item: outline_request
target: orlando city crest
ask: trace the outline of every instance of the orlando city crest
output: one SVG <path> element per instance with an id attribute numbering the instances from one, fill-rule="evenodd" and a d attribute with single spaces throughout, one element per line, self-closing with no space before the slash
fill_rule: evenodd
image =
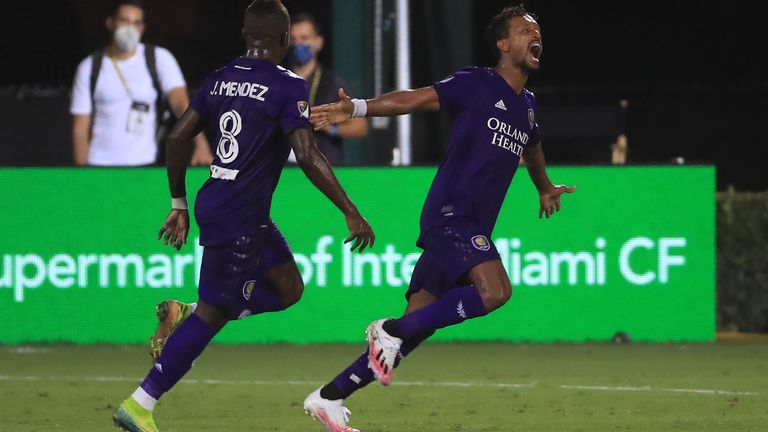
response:
<path id="1" fill-rule="evenodd" d="M 248 281 L 244 284 L 242 294 L 243 292 L 243 296 L 246 301 L 250 300 L 253 291 L 255 287 L 255 282 L 257 281 Z"/>
<path id="2" fill-rule="evenodd" d="M 534 128 L 535 122 L 535 114 L 533 109 L 529 109 L 528 112 L 528 117 L 531 130 L 532 129 Z"/>
<path id="3" fill-rule="evenodd" d="M 490 243 L 487 238 L 483 235 L 476 235 L 478 236 L 474 236 L 471 240 L 473 246 L 477 249 L 482 251 L 486 251 L 490 250 Z"/>
<path id="4" fill-rule="evenodd" d="M 309 106 L 308 102 L 304 101 L 299 101 L 297 104 L 300 115 L 304 118 L 309 118 L 310 115 L 309 110 Z"/>

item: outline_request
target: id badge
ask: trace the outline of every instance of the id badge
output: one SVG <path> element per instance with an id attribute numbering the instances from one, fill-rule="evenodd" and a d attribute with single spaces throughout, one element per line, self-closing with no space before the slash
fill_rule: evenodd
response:
<path id="1" fill-rule="evenodd" d="M 148 126 L 149 112 L 150 107 L 148 104 L 134 101 L 129 112 L 127 126 L 128 132 L 140 135 L 144 135 L 145 132 Z"/>

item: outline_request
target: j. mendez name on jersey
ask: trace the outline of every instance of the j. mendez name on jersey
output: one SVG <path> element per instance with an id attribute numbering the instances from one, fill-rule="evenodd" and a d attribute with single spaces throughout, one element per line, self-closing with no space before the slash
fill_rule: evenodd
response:
<path id="1" fill-rule="evenodd" d="M 211 95 L 215 95 L 231 97 L 248 97 L 260 101 L 265 101 L 264 95 L 269 91 L 269 87 L 264 86 L 256 83 L 231 81 L 216 81 L 210 93 Z"/>

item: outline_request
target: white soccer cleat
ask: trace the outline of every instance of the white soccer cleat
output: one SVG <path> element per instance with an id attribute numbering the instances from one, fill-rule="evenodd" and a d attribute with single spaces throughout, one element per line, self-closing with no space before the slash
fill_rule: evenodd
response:
<path id="1" fill-rule="evenodd" d="M 381 384 L 386 386 L 391 384 L 395 360 L 399 354 L 400 347 L 402 343 L 402 339 L 389 335 L 383 328 L 383 323 L 388 320 L 385 319 L 372 322 L 366 330 L 369 347 L 369 367 L 373 372 L 375 377 Z"/>
<path id="2" fill-rule="evenodd" d="M 322 398 L 320 394 L 320 389 L 317 389 L 306 398 L 304 402 L 304 408 L 305 412 L 315 419 L 321 422 L 329 432 L 361 432 L 358 430 L 347 426 L 351 412 L 350 410 L 343 406 L 343 400 L 330 400 Z"/>

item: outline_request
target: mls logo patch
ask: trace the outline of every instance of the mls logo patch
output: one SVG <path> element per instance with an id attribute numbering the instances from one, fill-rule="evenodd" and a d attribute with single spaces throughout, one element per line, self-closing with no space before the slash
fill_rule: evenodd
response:
<path id="1" fill-rule="evenodd" d="M 477 249 L 481 251 L 486 251 L 490 250 L 490 243 L 487 238 L 483 235 L 476 235 L 478 236 L 474 236 L 471 240 L 473 246 Z"/>
<path id="2" fill-rule="evenodd" d="M 297 104 L 299 113 L 301 117 L 305 118 L 309 118 L 310 115 L 309 110 L 309 106 L 308 102 L 304 101 L 299 101 Z"/>
<path id="3" fill-rule="evenodd" d="M 532 129 L 534 128 L 535 122 L 535 114 L 533 109 L 529 109 L 528 112 L 528 117 L 531 130 Z"/>
<path id="4" fill-rule="evenodd" d="M 242 294 L 243 292 L 243 296 L 246 301 L 250 300 L 253 291 L 255 287 L 255 282 L 257 281 L 253 280 L 255 281 L 248 281 L 244 284 Z"/>

